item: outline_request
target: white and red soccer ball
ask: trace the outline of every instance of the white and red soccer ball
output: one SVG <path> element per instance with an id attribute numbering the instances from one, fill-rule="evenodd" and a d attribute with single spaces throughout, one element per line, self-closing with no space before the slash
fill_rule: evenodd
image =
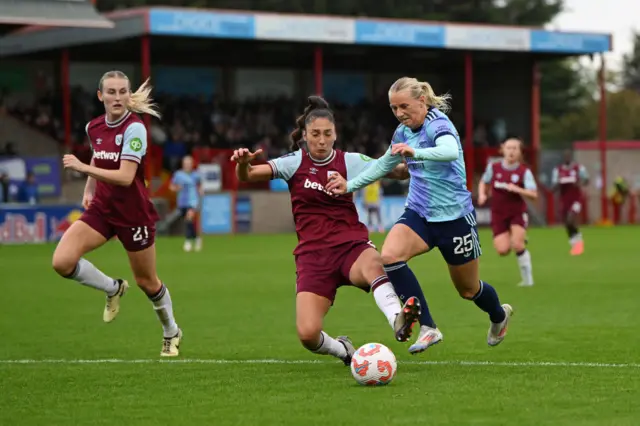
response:
<path id="1" fill-rule="evenodd" d="M 376 343 L 367 343 L 356 350 L 352 358 L 350 367 L 353 377 L 359 384 L 367 386 L 376 386 L 389 384 L 395 377 L 397 370 L 397 362 L 395 356 L 391 350 L 382 344 Z"/>

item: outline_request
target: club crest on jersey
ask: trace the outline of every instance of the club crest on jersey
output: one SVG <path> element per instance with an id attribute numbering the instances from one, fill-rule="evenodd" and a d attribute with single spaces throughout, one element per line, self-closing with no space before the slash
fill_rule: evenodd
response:
<path id="1" fill-rule="evenodd" d="M 511 180 L 513 183 L 517 183 L 519 180 L 519 175 L 515 174 L 512 174 L 511 176 Z"/>
<path id="2" fill-rule="evenodd" d="M 339 173 L 335 171 L 327 171 L 327 178 L 330 178 L 332 175 L 337 174 Z"/>
<path id="3" fill-rule="evenodd" d="M 119 146 L 122 144 L 123 135 L 116 135 L 115 139 L 115 143 L 118 147 Z"/>

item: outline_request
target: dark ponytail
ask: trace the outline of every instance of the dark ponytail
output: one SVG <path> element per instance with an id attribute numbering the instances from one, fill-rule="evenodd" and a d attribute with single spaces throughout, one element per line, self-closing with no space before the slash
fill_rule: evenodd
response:
<path id="1" fill-rule="evenodd" d="M 300 147 L 300 143 L 303 139 L 303 133 L 306 125 L 318 118 L 327 118 L 331 123 L 335 123 L 334 117 L 328 103 L 323 97 L 313 95 L 315 96 L 309 96 L 307 100 L 307 105 L 304 110 L 302 115 L 296 119 L 296 129 L 294 129 L 290 135 L 291 144 L 290 148 L 293 152 Z"/>

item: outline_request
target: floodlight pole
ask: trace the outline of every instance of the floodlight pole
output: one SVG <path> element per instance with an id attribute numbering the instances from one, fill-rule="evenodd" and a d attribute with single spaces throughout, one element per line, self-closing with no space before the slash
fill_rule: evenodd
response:
<path id="1" fill-rule="evenodd" d="M 71 103 L 70 80 L 70 61 L 68 49 L 63 49 L 61 53 L 60 72 L 60 80 L 62 96 L 63 121 L 65 146 L 70 153 L 72 149 L 71 128 Z"/>
<path id="2" fill-rule="evenodd" d="M 465 138 L 464 145 L 465 159 L 467 174 L 467 187 L 469 191 L 473 192 L 473 187 L 475 171 L 475 151 L 473 141 L 473 125 L 474 121 L 473 98 L 473 58 L 471 52 L 466 52 L 464 59 L 465 93 L 464 103 L 465 119 Z"/>
<path id="3" fill-rule="evenodd" d="M 151 124 L 150 117 L 147 113 L 143 115 L 143 120 L 147 129 L 148 148 L 147 151 L 147 160 L 145 170 L 145 177 L 148 183 L 148 188 L 151 188 L 151 180 L 153 176 L 154 158 L 154 150 L 152 149 L 151 130 Z M 151 64 L 150 39 L 149 35 L 143 35 L 141 38 L 141 67 L 142 81 L 146 81 L 151 75 Z"/>
<path id="4" fill-rule="evenodd" d="M 534 61 L 532 67 L 532 81 L 531 104 L 531 145 L 533 149 L 531 163 L 534 172 L 537 176 L 538 170 L 540 147 L 540 74 L 538 62 Z"/>
<path id="5" fill-rule="evenodd" d="M 323 96 L 323 50 L 322 46 L 317 46 L 314 53 L 314 67 L 315 93 L 319 96 Z"/>
<path id="6" fill-rule="evenodd" d="M 599 128 L 599 144 L 601 171 L 601 219 L 603 223 L 607 223 L 609 219 L 608 211 L 607 188 L 607 148 L 606 144 L 607 140 L 607 112 L 606 89 L 606 64 L 604 54 L 601 54 L 601 66 L 598 75 L 598 80 L 600 92 L 599 117 L 598 116 Z"/>

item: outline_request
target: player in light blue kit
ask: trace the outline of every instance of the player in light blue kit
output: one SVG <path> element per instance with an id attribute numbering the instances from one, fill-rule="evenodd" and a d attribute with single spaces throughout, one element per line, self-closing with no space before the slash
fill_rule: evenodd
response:
<path id="1" fill-rule="evenodd" d="M 185 237 L 184 250 L 188 252 L 192 250 L 199 251 L 202 249 L 202 240 L 196 225 L 197 214 L 202 194 L 200 174 L 193 169 L 193 158 L 190 156 L 185 156 L 182 161 L 182 169 L 175 172 L 172 178 L 170 189 L 177 193 L 177 207 L 181 210 L 181 214 L 185 221 Z"/>
<path id="2" fill-rule="evenodd" d="M 496 346 L 504 339 L 512 309 L 508 304 L 501 305 L 495 288 L 479 279 L 478 262 L 481 252 L 476 223 L 476 217 L 470 193 L 466 187 L 466 175 L 462 149 L 457 131 L 447 116 L 442 112 L 448 109 L 448 96 L 436 96 L 429 84 L 404 76 L 396 81 L 389 90 L 390 107 L 401 124 L 396 128 L 389 150 L 371 166 L 347 182 L 343 176 L 333 175 L 327 189 L 338 194 L 356 191 L 381 178 L 406 158 L 411 179 L 404 213 L 389 232 L 382 248 L 382 256 L 387 274 L 403 301 L 412 296 L 418 297 L 422 305 L 421 329 L 418 339 L 408 350 L 412 353 L 419 353 L 444 339 L 430 314 L 427 303 L 418 281 L 406 262 L 416 256 L 438 247 L 449 268 L 451 279 L 461 297 L 472 301 L 489 316 L 491 323 L 487 338 L 489 346 Z"/>

